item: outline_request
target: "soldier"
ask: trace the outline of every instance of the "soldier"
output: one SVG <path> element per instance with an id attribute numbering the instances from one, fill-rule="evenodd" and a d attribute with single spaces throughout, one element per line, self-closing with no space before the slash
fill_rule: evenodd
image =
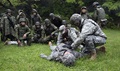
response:
<path id="1" fill-rule="evenodd" d="M 27 45 L 29 45 L 30 46 L 31 45 L 30 28 L 26 25 L 26 21 L 25 18 L 22 18 L 19 20 L 19 24 L 15 28 L 16 29 L 16 37 L 17 37 L 17 41 L 18 41 L 18 46 L 22 46 L 25 45 L 25 43 L 27 42 Z M 25 42 L 25 41 L 27 41 Z"/>
<path id="2" fill-rule="evenodd" d="M 2 28 L 0 25 L 0 34 L 2 32 Z M 1 20 L 1 15 L 0 17 L 0 22 Z M 1 21 L 0 24 L 1 25 Z"/>
<path id="3" fill-rule="evenodd" d="M 17 19 L 17 23 L 19 23 L 20 18 L 25 18 L 26 22 L 26 23 L 30 28 L 30 24 L 28 19 L 25 14 L 23 10 L 19 10 L 18 12 Z"/>
<path id="4" fill-rule="evenodd" d="M 45 38 L 43 40 L 44 43 L 48 43 L 48 41 L 49 41 L 56 38 L 56 34 L 58 31 L 57 27 L 53 24 L 51 23 L 49 19 L 45 19 L 44 26 L 44 30 Z"/>
<path id="5" fill-rule="evenodd" d="M 51 54 L 48 56 L 44 54 L 40 54 L 40 57 L 43 58 L 47 59 L 48 60 L 52 60 L 57 61 L 62 63 L 66 66 L 73 66 L 75 62 L 75 60 L 82 57 L 82 54 L 78 52 L 70 50 L 71 49 L 66 48 L 66 44 L 62 43 L 60 45 L 56 46 L 52 46 L 51 41 L 49 44 L 50 46 L 51 51 L 52 50 Z"/>
<path id="6" fill-rule="evenodd" d="M 104 45 L 106 42 L 107 37 L 106 36 L 101 29 L 97 23 L 90 19 L 83 19 L 80 14 L 73 14 L 70 19 L 71 23 L 79 27 L 80 31 L 80 35 L 71 45 L 72 49 L 73 49 L 77 48 L 80 44 L 84 43 L 84 48 L 91 52 L 91 60 L 94 60 L 95 59 L 97 54 L 96 53 L 96 47 L 102 45 Z"/>
<path id="7" fill-rule="evenodd" d="M 87 19 L 91 18 L 90 17 L 87 12 L 87 7 L 85 6 L 84 5 L 81 9 L 81 13 L 80 13 L 82 17 L 82 18 Z"/>
<path id="8" fill-rule="evenodd" d="M 50 15 L 50 20 L 58 29 L 62 24 L 62 20 L 60 16 L 57 16 L 52 13 L 50 13 L 49 17 Z"/>
<path id="9" fill-rule="evenodd" d="M 33 39 L 32 37 L 33 42 L 38 43 L 39 41 L 40 43 L 43 38 L 44 34 L 43 29 L 43 25 L 40 24 L 40 22 L 36 22 L 34 26 L 33 27 L 33 33 L 34 31 L 33 35 Z"/>
<path id="10" fill-rule="evenodd" d="M 96 21 L 99 25 L 100 27 L 104 27 L 106 25 L 107 21 L 107 19 L 105 17 L 105 10 L 100 6 L 98 2 L 94 2 L 93 5 L 95 9 L 93 16 L 94 21 Z"/>
<path id="11" fill-rule="evenodd" d="M 62 43 L 69 44 L 70 45 L 74 42 L 77 37 L 79 37 L 80 32 L 74 28 L 70 27 L 66 27 L 65 25 L 61 25 L 59 28 L 59 32 L 57 41 L 57 45 L 61 44 Z"/>
<path id="12" fill-rule="evenodd" d="M 36 9 L 34 9 L 32 10 L 31 21 L 31 28 L 34 24 L 35 26 L 35 24 L 38 20 L 41 24 L 42 23 L 42 19 L 40 15 L 38 13 Z"/>
<path id="13" fill-rule="evenodd" d="M 16 19 L 15 18 L 12 14 L 12 10 L 8 9 L 7 10 L 5 16 L 4 14 L 1 20 L 2 34 L 2 41 L 6 41 L 9 37 L 10 40 L 15 40 L 15 31 L 14 27 L 16 23 Z"/>

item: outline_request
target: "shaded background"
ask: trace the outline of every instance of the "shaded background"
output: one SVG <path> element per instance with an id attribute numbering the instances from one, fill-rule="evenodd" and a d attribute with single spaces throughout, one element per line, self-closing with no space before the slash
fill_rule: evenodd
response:
<path id="1" fill-rule="evenodd" d="M 98 1 L 103 8 L 104 8 L 106 12 L 106 16 L 109 22 L 107 25 L 108 27 L 112 27 L 115 26 L 119 28 L 120 26 L 120 1 L 118 0 L 0 0 L 0 14 L 4 13 L 7 8 L 9 8 L 13 10 L 15 15 L 17 15 L 17 11 L 20 9 L 23 9 L 25 12 L 28 18 L 30 19 L 30 16 L 32 8 L 33 8 L 37 9 L 42 18 L 45 19 L 47 17 L 49 17 L 49 13 L 53 12 L 54 13 L 59 15 L 64 19 L 70 20 L 69 19 L 69 17 L 74 13 L 80 13 L 80 8 L 83 6 L 87 6 L 88 11 L 90 14 L 91 16 L 94 10 L 93 6 L 92 5 L 93 2 Z M 1 14 L 0 16 L 2 16 Z"/>

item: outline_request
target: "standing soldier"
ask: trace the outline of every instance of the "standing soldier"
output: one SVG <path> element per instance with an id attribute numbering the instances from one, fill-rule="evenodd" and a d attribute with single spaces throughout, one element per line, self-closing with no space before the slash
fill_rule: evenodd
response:
<path id="1" fill-rule="evenodd" d="M 31 43 L 30 30 L 30 28 L 26 25 L 26 21 L 25 18 L 21 18 L 19 21 L 19 25 L 18 25 L 14 28 L 16 28 L 16 34 L 18 45 L 18 46 L 22 46 L 25 45 L 26 42 L 24 41 L 27 41 L 27 45 L 29 45 L 30 47 Z"/>
<path id="2" fill-rule="evenodd" d="M 31 21 L 31 28 L 34 24 L 35 26 L 35 24 L 38 20 L 41 24 L 42 21 L 42 18 L 41 17 L 38 13 L 36 9 L 34 9 L 32 10 Z"/>
<path id="3" fill-rule="evenodd" d="M 107 19 L 105 17 L 105 10 L 100 6 L 98 2 L 94 2 L 93 5 L 95 9 L 93 16 L 94 21 L 96 21 L 99 25 L 100 27 L 104 27 L 106 25 L 107 21 Z"/>
<path id="4" fill-rule="evenodd" d="M 52 13 L 50 13 L 49 17 L 50 15 L 50 20 L 58 29 L 62 24 L 62 20 L 60 16 L 57 16 Z"/>
<path id="5" fill-rule="evenodd" d="M 43 30 L 43 26 L 44 25 L 40 24 L 40 22 L 36 22 L 34 26 L 33 27 L 33 33 L 34 31 L 32 41 L 36 43 L 41 42 L 41 41 L 43 38 L 44 33 Z"/>
<path id="6" fill-rule="evenodd" d="M 51 40 L 55 38 L 56 37 L 52 37 L 55 36 L 55 35 L 58 31 L 57 27 L 53 24 L 51 23 L 49 19 L 45 19 L 44 28 L 44 32 L 46 37 L 42 40 L 46 43 L 47 43 Z"/>
<path id="7" fill-rule="evenodd" d="M 81 9 L 81 13 L 80 13 L 82 17 L 82 18 L 87 19 L 91 18 L 90 17 L 87 12 L 87 7 L 85 6 L 84 5 Z"/>
<path id="8" fill-rule="evenodd" d="M 17 25 L 19 22 L 20 18 L 25 18 L 26 22 L 26 23 L 30 28 L 30 24 L 28 19 L 25 14 L 23 10 L 19 10 L 18 12 L 17 19 Z"/>
<path id="9" fill-rule="evenodd" d="M 6 14 L 2 17 L 1 21 L 2 33 L 2 40 L 5 41 L 9 38 L 11 40 L 15 40 L 15 31 L 14 27 L 16 23 L 16 19 L 15 18 L 12 14 L 12 10 L 8 9 L 7 8 Z"/>
<path id="10" fill-rule="evenodd" d="M 1 23 L 2 22 L 0 22 L 0 34 L 2 32 Z M 1 21 L 1 17 L 0 15 L 0 21 Z"/>

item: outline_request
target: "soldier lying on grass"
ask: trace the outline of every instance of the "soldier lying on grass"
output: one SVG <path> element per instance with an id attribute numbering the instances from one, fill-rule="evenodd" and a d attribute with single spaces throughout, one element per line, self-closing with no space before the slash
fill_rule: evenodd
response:
<path id="1" fill-rule="evenodd" d="M 52 50 L 51 54 L 48 56 L 44 54 L 40 54 L 40 57 L 43 58 L 44 58 L 51 61 L 52 60 L 57 61 L 64 64 L 66 66 L 73 66 L 75 64 L 75 60 L 82 57 L 82 54 L 76 51 L 71 51 L 73 50 L 68 49 L 66 44 L 62 43 L 57 46 L 52 46 L 52 44 L 53 43 L 49 42 L 50 49 Z"/>

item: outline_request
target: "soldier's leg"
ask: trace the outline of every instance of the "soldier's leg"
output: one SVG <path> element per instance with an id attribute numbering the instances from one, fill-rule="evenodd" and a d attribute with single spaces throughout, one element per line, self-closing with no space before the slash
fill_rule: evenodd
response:
<path id="1" fill-rule="evenodd" d="M 37 35 L 34 35 L 32 39 L 33 42 L 36 43 L 37 43 L 39 39 L 38 40 Z"/>
<path id="2" fill-rule="evenodd" d="M 10 35 L 4 35 L 6 36 L 2 36 L 4 37 L 4 41 L 8 40 L 9 36 Z"/>
<path id="3" fill-rule="evenodd" d="M 54 51 L 53 50 L 49 56 L 48 56 L 44 54 L 40 54 L 40 57 L 48 60 L 56 59 L 54 58 L 58 57 L 58 52 Z"/>
<path id="4" fill-rule="evenodd" d="M 43 39 L 43 43 L 47 43 L 52 39 L 50 38 L 52 37 L 48 36 Z"/>
<path id="5" fill-rule="evenodd" d="M 22 40 L 24 39 L 19 39 L 19 41 L 17 41 L 18 45 L 19 46 L 23 46 L 24 41 Z"/>
<path id="6" fill-rule="evenodd" d="M 75 59 L 78 59 L 84 56 L 81 52 L 73 51 L 72 50 L 72 54 L 77 58 Z"/>
<path id="7" fill-rule="evenodd" d="M 50 60 L 53 58 L 52 54 L 48 56 L 44 54 L 40 54 L 40 57 L 45 59 Z"/>
<path id="8" fill-rule="evenodd" d="M 96 48 L 94 47 L 99 46 L 105 44 L 106 40 L 105 38 L 98 36 L 88 36 L 85 40 L 85 46 L 89 52 L 90 50 L 91 52 L 91 58 L 93 61 L 96 57 Z"/>
<path id="9" fill-rule="evenodd" d="M 7 40 L 6 36 L 1 35 L 1 41 L 5 42 Z"/>
<path id="10" fill-rule="evenodd" d="M 94 36 L 88 36 L 85 40 L 85 47 L 91 56 L 90 60 L 91 59 L 92 60 L 96 59 L 96 54 L 97 56 L 96 51 L 94 41 L 93 42 Z"/>
<path id="11" fill-rule="evenodd" d="M 51 50 L 54 51 L 57 46 L 52 46 L 52 43 L 51 42 L 47 43 L 49 44 Z"/>
<path id="12" fill-rule="evenodd" d="M 31 46 L 31 36 L 29 35 L 26 40 L 27 40 L 27 45 Z"/>
<path id="13" fill-rule="evenodd" d="M 13 35 L 9 35 L 9 39 L 12 41 L 15 41 L 16 39 Z"/>

